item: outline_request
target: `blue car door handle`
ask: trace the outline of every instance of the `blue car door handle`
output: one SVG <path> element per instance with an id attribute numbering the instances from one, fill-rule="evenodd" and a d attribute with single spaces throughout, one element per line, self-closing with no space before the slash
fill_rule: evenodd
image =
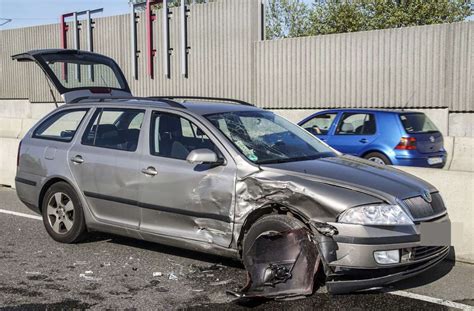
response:
<path id="1" fill-rule="evenodd" d="M 359 140 L 361 143 L 367 143 L 368 141 L 368 140 L 364 138 Z"/>

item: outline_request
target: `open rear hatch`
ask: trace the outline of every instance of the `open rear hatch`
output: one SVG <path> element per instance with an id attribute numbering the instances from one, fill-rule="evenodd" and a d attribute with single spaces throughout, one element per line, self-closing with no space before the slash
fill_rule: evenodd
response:
<path id="1" fill-rule="evenodd" d="M 11 56 L 13 60 L 21 61 L 32 61 L 39 65 L 49 79 L 61 95 L 65 103 L 73 103 L 81 98 L 94 97 L 125 97 L 132 96 L 129 86 L 119 66 L 113 59 L 99 54 L 77 50 L 53 49 L 46 49 L 44 50 L 35 50 Z"/>

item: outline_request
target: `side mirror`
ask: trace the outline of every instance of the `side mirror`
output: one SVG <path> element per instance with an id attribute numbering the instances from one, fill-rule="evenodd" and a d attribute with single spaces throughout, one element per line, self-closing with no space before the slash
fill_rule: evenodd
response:
<path id="1" fill-rule="evenodd" d="M 221 159 L 218 159 L 218 158 L 217 154 L 213 151 L 209 149 L 197 149 L 190 152 L 186 159 L 187 162 L 193 164 L 214 164 L 221 165 L 225 162 Z"/>

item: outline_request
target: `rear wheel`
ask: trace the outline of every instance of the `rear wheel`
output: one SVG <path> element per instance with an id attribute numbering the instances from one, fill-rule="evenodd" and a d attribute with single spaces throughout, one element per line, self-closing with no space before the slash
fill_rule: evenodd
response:
<path id="1" fill-rule="evenodd" d="M 83 239 L 86 233 L 86 229 L 82 206 L 80 201 L 74 189 L 68 184 L 64 182 L 58 182 L 50 187 L 46 192 L 42 204 L 42 210 L 43 222 L 48 233 L 54 240 L 63 243 L 73 243 L 78 242 Z"/>
<path id="2" fill-rule="evenodd" d="M 376 163 L 382 165 L 390 165 L 391 163 L 390 159 L 383 154 L 378 152 L 372 152 L 368 154 L 363 157 L 368 160 Z"/>

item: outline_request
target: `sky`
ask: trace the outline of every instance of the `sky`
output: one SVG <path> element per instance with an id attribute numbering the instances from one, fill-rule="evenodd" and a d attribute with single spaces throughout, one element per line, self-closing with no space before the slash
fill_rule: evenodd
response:
<path id="1" fill-rule="evenodd" d="M 104 9 L 103 13 L 99 13 L 93 16 L 98 17 L 125 14 L 129 12 L 128 0 L 0 0 L 0 18 L 5 18 L 12 19 L 12 21 L 0 27 L 0 30 L 12 28 L 25 27 L 43 24 L 59 23 L 61 15 L 65 13 L 101 8 Z M 6 20 L 0 20 L 1 25 Z"/>
<path id="2" fill-rule="evenodd" d="M 125 14 L 129 12 L 128 0 L 0 0 L 0 19 L 0 25 L 5 22 L 5 18 L 13 20 L 0 27 L 0 30 L 12 28 L 25 27 L 46 24 L 59 23 L 61 14 L 77 11 L 81 11 L 91 9 L 104 8 L 103 13 L 99 13 L 93 16 L 98 17 Z M 314 0 L 302 0 L 309 4 Z M 470 20 L 474 20 L 472 15 Z"/>

